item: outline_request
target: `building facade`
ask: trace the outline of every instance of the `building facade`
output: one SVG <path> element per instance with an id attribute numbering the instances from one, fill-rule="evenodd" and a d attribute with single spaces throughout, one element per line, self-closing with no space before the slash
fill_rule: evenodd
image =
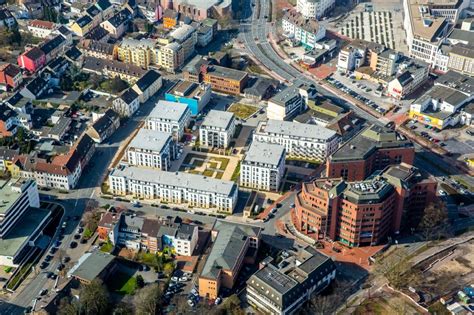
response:
<path id="1" fill-rule="evenodd" d="M 217 148 L 226 148 L 229 146 L 230 142 L 234 135 L 235 131 L 235 117 L 233 113 L 222 111 L 215 110 L 211 110 L 207 115 L 204 120 L 199 129 L 199 137 L 201 145 L 206 147 Z"/>
<path id="2" fill-rule="evenodd" d="M 337 150 L 340 140 L 335 131 L 320 126 L 300 123 L 272 120 L 265 122 L 260 122 L 253 136 L 253 141 L 258 141 L 262 142 L 279 144 L 284 146 L 286 151 L 287 156 L 292 157 L 310 160 L 324 161 L 330 155 Z"/>
<path id="3" fill-rule="evenodd" d="M 327 15 L 335 6 L 335 0 L 298 0 L 296 6 L 297 12 L 301 13 L 304 18 L 311 19 L 320 19 Z"/>
<path id="4" fill-rule="evenodd" d="M 145 128 L 148 129 L 170 133 L 175 141 L 179 141 L 184 135 L 184 129 L 188 127 L 191 117 L 191 112 L 189 108 L 186 104 L 159 100 L 145 122 Z"/>
<path id="5" fill-rule="evenodd" d="M 284 36 L 291 39 L 295 40 L 301 43 L 304 47 L 311 48 L 315 48 L 317 42 L 323 39 L 326 34 L 326 30 L 324 26 L 319 23 L 315 20 L 306 18 L 301 15 L 302 14 L 292 10 L 291 11 L 287 11 L 283 18 L 282 23 L 282 27 L 284 32 Z"/>
<path id="6" fill-rule="evenodd" d="M 216 179 L 198 175 L 180 172 L 175 173 L 141 168 L 133 166 L 129 167 L 121 166 L 112 171 L 109 176 L 109 185 L 111 192 L 115 195 L 131 195 L 135 197 L 183 205 L 189 207 L 232 213 L 236 203 L 238 190 L 237 185 L 233 182 Z"/>
<path id="7" fill-rule="evenodd" d="M 278 191 L 285 171 L 285 150 L 283 146 L 278 144 L 273 144 L 261 142 L 253 142 L 250 147 L 241 163 L 240 178 L 240 185 L 246 187 L 259 190 L 272 191 Z"/>
<path id="8" fill-rule="evenodd" d="M 403 163 L 402 164 L 388 167 L 380 174 L 363 181 L 346 182 L 341 179 L 320 178 L 310 183 L 304 183 L 301 191 L 295 198 L 295 207 L 293 213 L 297 230 L 315 239 L 326 238 L 342 242 L 350 247 L 376 245 L 384 242 L 388 236 L 399 233 L 402 228 L 413 227 L 412 223 L 421 218 L 423 211 L 427 204 L 435 200 L 437 182 L 426 176 L 410 165 Z"/>
<path id="9" fill-rule="evenodd" d="M 170 134 L 165 132 L 146 129 L 140 129 L 128 147 L 126 155 L 128 164 L 131 165 L 163 170 L 164 171 L 169 171 L 171 160 L 175 159 L 175 144 Z"/>

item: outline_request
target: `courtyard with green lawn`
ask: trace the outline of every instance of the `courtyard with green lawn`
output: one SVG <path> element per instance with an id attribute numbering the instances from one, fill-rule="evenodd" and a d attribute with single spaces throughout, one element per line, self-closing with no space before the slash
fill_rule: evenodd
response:
<path id="1" fill-rule="evenodd" d="M 221 157 L 211 156 L 206 154 L 200 153 L 188 153 L 184 159 L 179 169 L 180 172 L 186 172 L 192 174 L 197 174 L 218 179 L 221 179 L 229 165 L 230 159 L 226 157 Z"/>
<path id="2" fill-rule="evenodd" d="M 259 108 L 255 106 L 246 104 L 238 103 L 234 103 L 229 107 L 227 111 L 234 113 L 235 116 L 241 119 L 246 119 L 248 118 L 259 110 Z"/>

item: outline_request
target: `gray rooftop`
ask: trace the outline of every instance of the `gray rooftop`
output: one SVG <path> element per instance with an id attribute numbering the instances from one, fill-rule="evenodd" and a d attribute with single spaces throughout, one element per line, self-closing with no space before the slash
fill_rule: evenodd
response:
<path id="1" fill-rule="evenodd" d="M 274 144 L 268 143 L 263 142 L 253 141 L 251 145 L 244 158 L 244 162 L 250 163 L 254 163 L 269 164 L 274 166 L 278 166 L 281 161 L 285 159 L 285 151 L 284 147 L 278 144 Z"/>
<path id="2" fill-rule="evenodd" d="M 22 247 L 36 230 L 43 221 L 50 215 L 50 211 L 42 209 L 36 208 L 29 208 L 15 224 L 14 226 L 7 235 L 0 239 L 0 255 L 5 256 L 15 256 Z"/>
<path id="3" fill-rule="evenodd" d="M 439 100 L 445 102 L 454 106 L 457 106 L 465 102 L 470 97 L 465 94 L 455 89 L 446 86 L 436 85 L 431 88 L 428 92 L 418 99 L 415 103 L 423 102 L 428 99 Z"/>
<path id="4" fill-rule="evenodd" d="M 179 122 L 185 115 L 185 113 L 190 110 L 187 105 L 182 103 L 160 100 L 155 106 L 149 115 L 147 119 L 155 119 L 173 121 Z"/>
<path id="5" fill-rule="evenodd" d="M 359 159 L 365 159 L 376 150 L 380 148 L 410 147 L 414 145 L 408 140 L 394 131 L 388 128 L 372 125 L 363 130 L 340 147 L 330 158 L 332 161 L 339 161 Z"/>
<path id="6" fill-rule="evenodd" d="M 298 123 L 286 121 L 273 120 L 269 120 L 266 122 L 262 122 L 258 125 L 256 134 L 265 133 L 281 135 L 293 137 L 306 138 L 311 138 L 315 139 L 328 140 L 336 136 L 336 132 L 327 128 L 316 125 Z"/>
<path id="7" fill-rule="evenodd" d="M 269 102 L 271 102 L 281 106 L 285 106 L 287 102 L 297 97 L 300 97 L 299 91 L 299 87 L 294 85 L 285 88 L 270 99 Z"/>
<path id="8" fill-rule="evenodd" d="M 248 237 L 259 237 L 261 229 L 255 226 L 234 223 L 218 220 L 215 224 L 213 230 L 218 232 L 217 236 L 214 242 L 201 273 L 202 277 L 213 279 L 217 278 L 221 269 L 229 270 L 233 270 L 244 247 Z"/>
<path id="9" fill-rule="evenodd" d="M 76 265 L 72 267 L 68 273 L 68 277 L 73 276 L 87 281 L 91 281 L 98 277 L 103 270 L 114 260 L 114 256 L 110 254 L 98 251 L 91 253 L 86 253 L 82 256 L 81 256 Z"/>
<path id="10" fill-rule="evenodd" d="M 172 186 L 196 190 L 208 193 L 215 193 L 227 196 L 232 196 L 237 188 L 235 182 L 210 178 L 205 176 L 180 172 L 169 172 L 158 170 L 147 169 L 131 166 L 130 167 L 122 166 L 113 170 L 110 176 L 126 177 L 131 180 L 142 181 L 169 186 Z"/>
<path id="11" fill-rule="evenodd" d="M 208 127 L 212 127 L 221 129 L 226 130 L 230 127 L 231 123 L 234 118 L 234 114 L 230 112 L 215 110 L 211 110 L 207 115 L 204 120 L 201 126 Z"/>
<path id="12" fill-rule="evenodd" d="M 130 148 L 134 148 L 154 151 L 157 152 L 161 152 L 165 147 L 171 140 L 171 135 L 168 133 L 155 130 L 144 129 L 140 129 L 137 134 L 131 142 L 129 146 Z"/>

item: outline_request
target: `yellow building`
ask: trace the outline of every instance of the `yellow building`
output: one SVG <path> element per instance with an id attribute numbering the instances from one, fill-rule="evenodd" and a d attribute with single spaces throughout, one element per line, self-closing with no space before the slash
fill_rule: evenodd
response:
<path id="1" fill-rule="evenodd" d="M 126 38 L 122 42 L 118 49 L 118 59 L 126 63 L 131 64 L 147 69 L 150 64 L 156 64 L 155 55 L 155 42 L 150 39 L 143 39 L 139 40 Z"/>
<path id="2" fill-rule="evenodd" d="M 71 26 L 71 30 L 77 35 L 81 37 L 85 36 L 93 27 L 93 21 L 88 15 L 84 15 L 75 21 Z"/>

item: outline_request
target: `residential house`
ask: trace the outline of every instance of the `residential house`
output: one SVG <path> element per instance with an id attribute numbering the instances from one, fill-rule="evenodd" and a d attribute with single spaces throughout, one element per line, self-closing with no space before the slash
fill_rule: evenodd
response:
<path id="1" fill-rule="evenodd" d="M 18 64 L 21 68 L 25 69 L 31 73 L 34 73 L 41 68 L 46 64 L 46 56 L 44 52 L 40 49 L 36 47 L 34 47 L 26 51 L 18 57 Z"/>
<path id="2" fill-rule="evenodd" d="M 118 39 L 125 33 L 128 28 L 128 24 L 132 17 L 131 12 L 125 8 L 120 11 L 110 18 L 100 24 L 103 28 L 109 32 L 111 37 Z"/>
<path id="3" fill-rule="evenodd" d="M 42 38 L 46 38 L 50 36 L 56 29 L 57 27 L 55 23 L 47 21 L 39 20 L 32 20 L 28 22 L 27 27 L 28 31 L 35 37 Z"/>
<path id="4" fill-rule="evenodd" d="M 109 109 L 87 129 L 87 134 L 97 143 L 101 143 L 111 136 L 120 126 L 120 117 L 113 109 Z"/>
<path id="5" fill-rule="evenodd" d="M 7 90 L 15 90 L 23 81 L 23 77 L 21 71 L 21 69 L 17 66 L 9 63 L 5 63 L 7 64 L 0 65 L 0 84 L 5 86 Z"/>
<path id="6" fill-rule="evenodd" d="M 138 109 L 140 105 L 139 96 L 131 87 L 123 92 L 120 96 L 113 101 L 113 109 L 122 117 L 129 117 L 133 115 Z"/>
<path id="7" fill-rule="evenodd" d="M 131 87 L 139 96 L 140 103 L 143 103 L 147 101 L 162 87 L 162 78 L 160 73 L 154 70 L 149 70 Z"/>

